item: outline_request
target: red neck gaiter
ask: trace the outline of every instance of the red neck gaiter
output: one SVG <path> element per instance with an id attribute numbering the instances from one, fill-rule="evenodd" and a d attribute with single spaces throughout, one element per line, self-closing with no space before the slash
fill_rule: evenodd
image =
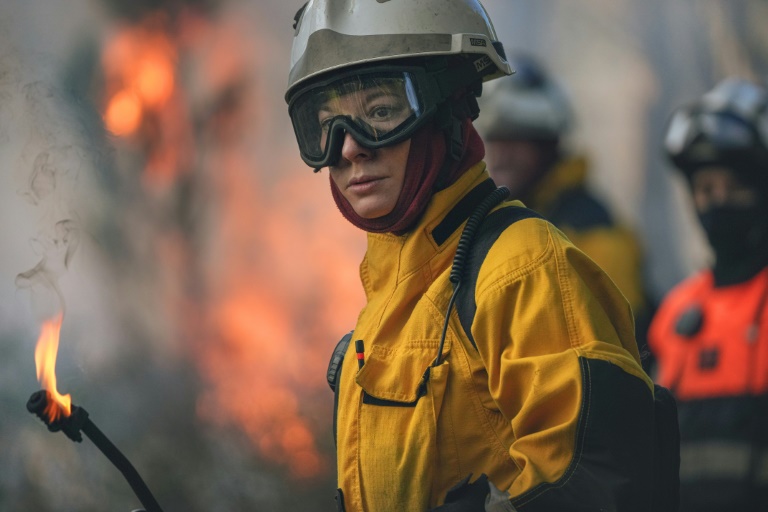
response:
<path id="1" fill-rule="evenodd" d="M 463 153 L 459 161 L 446 166 L 447 152 L 445 134 L 430 123 L 418 130 L 411 139 L 403 186 L 394 209 L 388 214 L 378 218 L 368 219 L 359 216 L 338 189 L 332 178 L 330 179 L 332 194 L 337 206 L 345 218 L 355 226 L 368 232 L 380 233 L 389 232 L 399 235 L 406 233 L 420 218 L 434 193 L 451 185 L 466 171 L 485 157 L 485 149 L 482 141 L 470 119 L 466 119 L 462 127 L 463 137 Z"/>

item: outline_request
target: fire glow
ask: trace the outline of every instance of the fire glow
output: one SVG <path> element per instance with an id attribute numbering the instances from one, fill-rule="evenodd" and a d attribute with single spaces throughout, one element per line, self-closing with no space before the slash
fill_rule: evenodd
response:
<path id="1" fill-rule="evenodd" d="M 43 389 L 47 390 L 53 398 L 47 404 L 44 412 L 51 424 L 62 417 L 69 417 L 71 413 L 71 398 L 70 394 L 62 395 L 58 392 L 55 370 L 61 327 L 64 316 L 60 313 L 43 323 L 35 351 L 35 360 L 37 377 Z"/>
<path id="2" fill-rule="evenodd" d="M 105 126 L 110 133 L 143 149 L 146 160 L 143 178 L 150 186 L 163 189 L 172 186 L 179 175 L 188 170 L 192 156 L 181 151 L 194 145 L 189 141 L 178 142 L 190 136 L 186 129 L 189 123 L 185 97 L 177 82 L 177 70 L 179 54 L 183 49 L 175 36 L 174 24 L 168 15 L 162 12 L 154 12 L 137 24 L 120 24 L 104 47 L 101 55 L 105 82 L 105 94 L 102 114 Z"/>
<path id="3" fill-rule="evenodd" d="M 107 128 L 116 135 L 130 135 L 137 131 L 146 112 L 158 111 L 164 107 L 174 93 L 174 62 L 176 58 L 176 49 L 162 28 L 162 18 L 152 17 L 141 27 L 133 30 L 125 28 L 115 36 L 105 50 L 104 63 L 111 95 L 104 117 Z"/>
<path id="4" fill-rule="evenodd" d="M 237 426 L 262 458 L 286 469 L 292 478 L 304 480 L 324 477 L 329 467 L 320 438 L 330 438 L 332 398 L 323 375 L 334 343 L 358 313 L 363 297 L 357 278 L 359 233 L 346 227 L 328 198 L 307 182 L 311 175 L 283 175 L 277 184 L 264 183 L 265 172 L 253 150 L 256 128 L 263 127 L 274 98 L 264 96 L 263 85 L 273 72 L 260 49 L 268 46 L 235 11 L 222 17 L 186 12 L 182 15 L 156 13 L 132 24 L 121 24 L 102 48 L 102 64 L 106 79 L 101 111 L 119 149 L 132 156 L 125 161 L 140 162 L 140 182 L 155 211 L 182 215 L 162 218 L 162 230 L 152 231 L 153 264 L 169 270 L 162 284 L 168 313 L 164 318 L 178 330 L 181 347 L 192 355 L 203 384 L 197 400 L 199 419 L 222 428 Z M 344 231 L 343 240 L 330 244 L 338 225 Z M 314 254 L 316 265 L 307 266 L 305 254 Z M 195 295 L 176 293 L 193 285 Z M 118 125 L 122 119 L 131 127 L 124 131 Z M 173 202 L 183 197 L 183 209 Z M 295 156 L 285 166 L 296 164 Z"/>

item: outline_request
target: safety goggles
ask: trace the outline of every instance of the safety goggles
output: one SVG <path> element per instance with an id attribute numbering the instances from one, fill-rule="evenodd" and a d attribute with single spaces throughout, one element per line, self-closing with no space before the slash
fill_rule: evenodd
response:
<path id="1" fill-rule="evenodd" d="M 336 75 L 333 79 L 314 83 L 297 93 L 289 102 L 289 110 L 302 158 L 308 165 L 317 169 L 338 164 L 345 136 L 348 132 L 362 147 L 376 149 L 396 144 L 409 138 L 435 112 L 438 99 L 437 88 L 434 82 L 422 68 L 377 67 L 366 70 L 358 70 L 342 75 Z"/>

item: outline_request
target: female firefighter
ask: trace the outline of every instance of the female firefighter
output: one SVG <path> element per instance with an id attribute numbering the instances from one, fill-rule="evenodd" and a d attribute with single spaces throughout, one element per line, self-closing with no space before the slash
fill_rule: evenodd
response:
<path id="1" fill-rule="evenodd" d="M 639 364 L 630 306 L 608 277 L 552 225 L 517 202 L 500 202 L 506 192 L 492 184 L 483 162 L 484 147 L 473 126 L 482 82 L 512 73 L 485 10 L 477 0 L 311 0 L 297 13 L 290 75 L 286 98 L 303 161 L 317 170 L 329 167 L 331 194 L 345 219 L 368 233 L 368 248 L 359 272 L 368 299 L 351 334 L 338 347 L 328 375 L 335 386 L 338 477 L 337 508 L 348 511 L 649 511 L 653 457 L 653 386 Z M 475 235 L 459 245 L 466 228 Z"/>
<path id="2" fill-rule="evenodd" d="M 659 362 L 659 381 L 673 391 L 678 401 L 681 439 L 680 484 L 680 510 L 701 512 L 731 510 L 754 512 L 768 509 L 768 90 L 752 82 L 728 78 L 698 100 L 677 110 L 667 130 L 666 150 L 675 166 L 687 179 L 697 214 L 715 256 L 713 267 L 699 272 L 676 287 L 664 300 L 651 325 L 648 341 Z"/>

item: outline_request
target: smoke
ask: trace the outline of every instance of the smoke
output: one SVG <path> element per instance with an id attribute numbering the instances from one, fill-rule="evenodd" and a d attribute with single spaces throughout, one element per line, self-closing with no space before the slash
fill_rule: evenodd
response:
<path id="1" fill-rule="evenodd" d="M 35 244 L 42 259 L 32 268 L 17 275 L 15 282 L 18 288 L 29 290 L 32 296 L 33 303 L 38 305 L 34 308 L 45 317 L 50 318 L 59 312 L 64 313 L 65 307 L 64 297 L 58 284 L 59 278 L 63 275 L 76 251 L 80 240 L 80 230 L 72 220 L 67 219 L 56 222 L 50 233 L 35 239 Z M 58 304 L 41 304 L 50 293 L 54 294 Z"/>
<path id="2" fill-rule="evenodd" d="M 106 114 L 111 98 L 127 85 L 112 78 L 136 78 L 130 63 L 107 56 L 112 45 L 128 42 L 143 50 L 147 39 L 139 27 L 105 21 L 103 34 L 84 33 L 82 43 L 58 59 L 18 53 L 5 126 L 12 126 L 3 158 L 13 184 L 5 192 L 13 196 L 15 225 L 13 276 L 7 279 L 18 295 L 30 296 L 37 322 L 66 307 L 57 370 L 62 391 L 70 394 L 132 460 L 161 502 L 188 510 L 323 510 L 327 504 L 316 498 L 317 488 L 333 478 L 327 460 L 331 396 L 323 379 L 328 354 L 357 311 L 340 289 L 359 288 L 355 275 L 362 242 L 334 244 L 330 224 L 343 222 L 327 200 L 321 218 L 314 211 L 324 197 L 300 181 L 301 202 L 293 184 L 272 195 L 272 183 L 294 174 L 297 162 L 293 139 L 274 127 L 287 124 L 280 93 L 270 89 L 287 74 L 269 64 L 283 58 L 278 52 L 264 52 L 264 42 L 272 39 L 232 12 L 226 21 L 192 17 L 150 27 L 166 29 L 179 57 L 162 61 L 174 67 L 174 89 L 164 102 L 142 104 L 142 117 L 134 133 L 104 135 L 101 120 L 85 97 Z M 98 455 L 46 433 L 34 422 L 23 442 L 7 458 L 19 469 L 0 471 L 0 509 L 23 502 L 23 509 L 44 511 L 130 508 L 131 494 Z M 34 368 L 20 365 L 13 373 L 33 386 Z M 320 262 L 328 244 L 338 253 L 330 271 Z M 312 270 L 304 263 L 307 251 L 317 252 Z M 305 478 L 298 490 L 288 481 L 288 475 Z M 48 460 L 42 463 L 35 443 L 44 445 Z M 342 263 L 349 279 L 333 279 Z M 23 351 L 14 360 L 31 360 L 31 351 Z M 16 392 L 25 399 L 33 387 Z M 292 159 L 285 158 L 284 146 L 290 146 Z"/>
<path id="3" fill-rule="evenodd" d="M 33 346 L 40 324 L 79 300 L 69 287 L 69 277 L 83 284 L 74 288 L 82 295 L 90 292 L 89 281 L 70 274 L 79 268 L 88 237 L 89 221 L 102 204 L 92 196 L 96 171 L 108 154 L 103 148 L 97 116 L 57 84 L 58 59 L 34 51 L 4 30 L 10 18 L 22 23 L 23 16 L 0 16 L 0 70 L 0 218 L 0 232 L 3 248 L 0 252 L 0 347 L 0 373 L 3 377 L 0 396 L 0 414 L 4 419 L 0 434 L 0 446 L 5 462 L 0 470 L 0 509 L 35 510 L 57 510 L 50 503 L 57 501 L 66 509 L 81 509 L 94 499 L 75 486 L 47 491 L 40 483 L 60 480 L 82 472 L 83 468 L 73 446 L 53 436 L 41 435 L 40 424 L 31 421 L 23 407 L 24 400 L 36 389 Z M 63 342 L 59 363 L 64 388 L 71 388 L 74 365 L 71 346 Z"/>
<path id="4" fill-rule="evenodd" d="M 18 79 L 9 81 L 14 85 L 6 89 L 5 95 L 14 110 L 10 113 L 17 139 L 12 142 L 22 150 L 11 159 L 17 194 L 30 205 L 30 246 L 37 263 L 16 275 L 15 284 L 18 289 L 28 291 L 31 297 L 33 314 L 37 320 L 45 319 L 65 310 L 65 299 L 59 282 L 70 268 L 83 242 L 87 227 L 83 225 L 84 219 L 93 219 L 100 202 L 93 186 L 93 177 L 99 166 L 107 162 L 108 152 L 105 148 L 98 117 L 75 98 L 52 83 L 53 77 L 29 76 L 32 71 L 19 67 Z M 46 56 L 26 56 L 26 61 L 46 62 Z"/>

